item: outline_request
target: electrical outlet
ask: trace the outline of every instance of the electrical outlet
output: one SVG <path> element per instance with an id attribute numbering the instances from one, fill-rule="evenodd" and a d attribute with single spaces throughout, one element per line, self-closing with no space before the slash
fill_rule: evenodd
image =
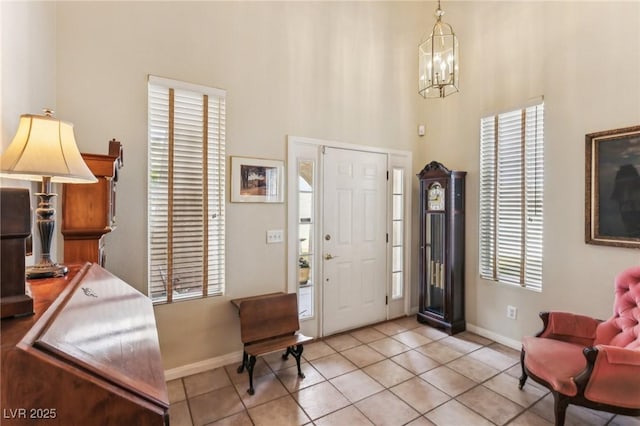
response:
<path id="1" fill-rule="evenodd" d="M 266 240 L 267 244 L 276 243 L 282 243 L 284 238 L 284 235 L 283 230 L 268 230 L 266 234 Z"/>
<path id="2" fill-rule="evenodd" d="M 507 318 L 515 320 L 517 317 L 517 308 L 514 306 L 508 305 L 507 308 Z"/>

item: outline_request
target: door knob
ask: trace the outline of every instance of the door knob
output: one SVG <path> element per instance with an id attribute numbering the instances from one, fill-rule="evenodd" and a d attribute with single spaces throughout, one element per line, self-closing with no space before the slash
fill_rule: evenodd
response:
<path id="1" fill-rule="evenodd" d="M 333 256 L 332 254 L 328 253 L 324 255 L 324 259 L 326 260 L 330 260 L 335 258 L 339 256 Z"/>

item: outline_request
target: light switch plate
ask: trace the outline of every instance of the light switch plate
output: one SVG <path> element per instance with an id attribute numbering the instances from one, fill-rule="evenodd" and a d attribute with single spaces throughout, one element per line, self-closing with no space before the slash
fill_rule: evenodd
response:
<path id="1" fill-rule="evenodd" d="M 266 235 L 266 242 L 267 244 L 278 243 L 282 243 L 284 239 L 284 234 L 283 230 L 267 230 Z"/>

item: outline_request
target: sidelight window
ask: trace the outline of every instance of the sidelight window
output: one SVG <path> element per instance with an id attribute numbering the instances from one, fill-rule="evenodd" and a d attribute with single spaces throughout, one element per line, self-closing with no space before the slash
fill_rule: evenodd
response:
<path id="1" fill-rule="evenodd" d="M 314 161 L 310 160 L 298 160 L 298 235 L 299 239 L 298 254 L 298 286 L 299 308 L 300 318 L 306 318 L 313 317 L 315 272 L 314 239 L 316 224 L 314 213 Z"/>
<path id="2" fill-rule="evenodd" d="M 404 169 L 400 168 L 393 168 L 392 173 L 392 234 L 391 238 L 392 248 L 392 285 L 391 287 L 392 299 L 403 298 L 404 281 L 403 283 L 404 273 L 404 242 L 403 238 L 404 234 L 404 206 L 405 202 L 404 187 Z"/>

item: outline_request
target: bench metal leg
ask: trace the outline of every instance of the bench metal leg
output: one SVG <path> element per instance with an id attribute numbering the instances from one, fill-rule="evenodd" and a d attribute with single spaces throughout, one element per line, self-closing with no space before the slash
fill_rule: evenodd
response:
<path id="1" fill-rule="evenodd" d="M 243 358 L 242 363 L 237 369 L 237 373 L 239 374 L 243 372 L 246 365 L 247 367 L 248 363 L 248 356 L 246 352 L 244 350 L 243 353 Z"/>
<path id="2" fill-rule="evenodd" d="M 253 378 L 253 372 L 256 361 L 256 357 L 252 355 L 248 358 L 247 368 L 249 376 L 249 387 L 248 391 L 249 395 L 254 395 Z"/>
<path id="3" fill-rule="evenodd" d="M 298 375 L 301 378 L 305 378 L 305 375 L 302 373 L 300 363 L 300 359 L 303 352 L 303 345 L 298 345 L 294 348 L 293 346 L 287 348 L 286 354 L 282 356 L 285 360 L 287 355 L 291 354 L 295 357 L 297 365 Z"/>

